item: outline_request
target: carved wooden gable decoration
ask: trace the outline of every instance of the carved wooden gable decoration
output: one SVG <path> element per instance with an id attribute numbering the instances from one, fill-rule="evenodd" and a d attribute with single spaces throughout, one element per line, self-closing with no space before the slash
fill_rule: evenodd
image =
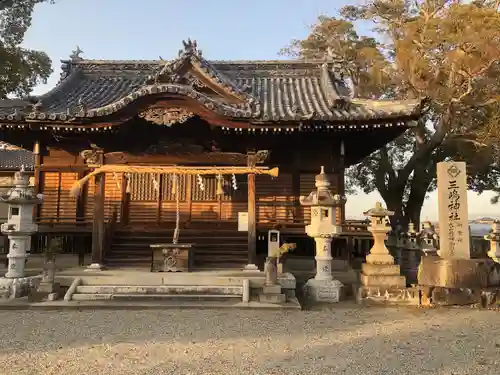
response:
<path id="1" fill-rule="evenodd" d="M 198 49 L 196 41 L 187 40 L 183 42 L 184 48 L 178 51 L 178 58 L 172 61 L 166 61 L 160 57 L 160 64 L 154 73 L 149 77 L 148 84 L 177 84 L 190 86 L 196 91 L 215 99 L 220 98 L 221 102 L 225 102 L 229 104 L 244 105 L 255 100 L 234 82 L 223 74 L 219 72 L 206 60 L 202 56 L 202 51 Z"/>

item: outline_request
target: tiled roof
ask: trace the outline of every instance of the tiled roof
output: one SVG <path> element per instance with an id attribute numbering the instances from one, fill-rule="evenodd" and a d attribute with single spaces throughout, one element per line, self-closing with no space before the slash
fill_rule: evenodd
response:
<path id="1" fill-rule="evenodd" d="M 72 60 L 63 61 L 62 81 L 51 91 L 39 97 L 36 104 L 0 102 L 0 122 L 17 122 L 26 120 L 61 121 L 97 120 L 101 117 L 112 115 L 142 97 L 159 94 L 174 95 L 196 100 L 206 109 L 232 119 L 246 119 L 251 122 L 291 121 L 295 122 L 312 121 L 344 122 L 349 121 L 404 121 L 418 117 L 422 110 L 422 100 L 394 101 L 377 101 L 353 99 L 335 64 L 327 61 L 208 61 L 203 58 L 195 43 L 188 41 L 176 60 L 170 61 L 118 61 L 84 60 L 74 55 Z M 203 86 L 197 77 L 207 78 L 216 92 L 219 88 L 226 95 L 219 96 L 209 95 L 199 88 Z"/>
<path id="2" fill-rule="evenodd" d="M 31 172 L 34 168 L 35 159 L 33 153 L 29 151 L 22 149 L 15 149 L 17 150 L 9 149 L 0 149 L 0 171 L 5 170 L 11 171 L 20 170 L 24 165 L 24 169 Z"/>

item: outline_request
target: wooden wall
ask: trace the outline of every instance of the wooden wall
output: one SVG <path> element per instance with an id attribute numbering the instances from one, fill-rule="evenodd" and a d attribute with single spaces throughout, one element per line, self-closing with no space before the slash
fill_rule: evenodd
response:
<path id="1" fill-rule="evenodd" d="M 76 181 L 90 170 L 79 157 L 59 150 L 52 150 L 43 158 L 38 179 L 39 191 L 44 194 L 45 200 L 38 212 L 39 222 L 61 224 L 85 223 L 89 224 L 93 222 L 95 185 L 93 178 L 89 182 L 78 199 L 70 195 L 70 189 Z M 105 173 L 105 218 L 111 217 L 113 210 L 117 211 L 119 221 L 123 217 L 127 219 L 129 224 L 174 222 L 176 217 L 176 204 L 171 175 L 148 174 L 129 174 L 129 179 L 122 173 Z M 231 176 L 226 175 L 223 182 L 224 196 L 216 195 L 217 183 L 215 176 L 202 176 L 204 190 L 200 185 L 196 176 L 181 176 L 179 180 L 180 194 L 180 222 L 192 221 L 201 222 L 221 221 L 237 222 L 239 212 L 247 212 L 247 181 L 244 175 L 236 175 L 237 189 L 232 188 Z M 258 175 L 256 181 L 257 223 L 288 223 L 307 224 L 310 219 L 310 210 L 301 206 L 298 201 L 300 195 L 308 195 L 314 188 L 314 178 L 316 173 L 295 174 L 283 172 L 276 178 L 264 175 Z M 331 188 L 337 193 L 336 183 Z M 121 209 L 127 209 L 124 217 Z M 340 210 L 336 213 L 340 220 Z M 338 181 L 334 175 L 333 181 Z"/>

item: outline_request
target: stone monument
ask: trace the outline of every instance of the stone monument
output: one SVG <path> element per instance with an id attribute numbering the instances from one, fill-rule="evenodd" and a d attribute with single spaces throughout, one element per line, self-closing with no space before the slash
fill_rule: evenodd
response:
<path id="1" fill-rule="evenodd" d="M 315 189 L 306 197 L 300 196 L 300 204 L 311 208 L 311 223 L 305 227 L 308 236 L 314 238 L 316 247 L 316 274 L 314 278 L 307 281 L 304 287 L 304 291 L 305 295 L 319 302 L 338 302 L 340 298 L 340 291 L 343 285 L 340 281 L 333 279 L 332 272 L 332 266 L 331 245 L 333 238 L 337 236 L 341 233 L 342 229 L 338 222 L 336 212 L 336 208 L 347 202 L 345 197 L 337 194 L 333 194 L 330 189 L 331 183 L 322 166 L 320 174 L 316 175 L 315 180 Z"/>
<path id="2" fill-rule="evenodd" d="M 0 287 L 3 291 L 4 296 L 11 298 L 20 297 L 27 294 L 30 286 L 30 279 L 25 277 L 25 265 L 31 242 L 31 235 L 37 231 L 38 227 L 33 220 L 33 208 L 44 200 L 42 194 L 36 195 L 33 188 L 29 186 L 29 175 L 24 172 L 24 167 L 20 171 L 15 173 L 14 178 L 14 187 L 0 197 L 0 200 L 8 204 L 8 218 L 7 222 L 1 225 L 1 232 L 9 237 L 8 270 L 4 278 L 0 280 Z"/>
<path id="3" fill-rule="evenodd" d="M 478 303 L 481 299 L 481 295 L 484 289 L 498 284 L 498 265 L 490 259 L 470 259 L 470 245 L 467 202 L 467 185 L 466 166 L 464 162 L 442 162 L 437 164 L 437 178 L 439 213 L 439 249 L 436 256 L 426 256 L 422 258 L 418 274 L 418 283 L 421 290 L 421 304 L 439 304 L 448 305 Z"/>
<path id="4" fill-rule="evenodd" d="M 467 198 L 467 187 L 466 162 L 439 162 L 437 166 L 438 207 L 439 213 L 440 245 L 438 255 L 446 259 L 470 259 L 469 234 Z"/>
<path id="5" fill-rule="evenodd" d="M 491 259 L 497 263 L 500 263 L 500 222 L 495 220 L 492 224 L 492 232 L 485 235 L 484 239 L 490 242 L 490 249 L 487 254 Z"/>

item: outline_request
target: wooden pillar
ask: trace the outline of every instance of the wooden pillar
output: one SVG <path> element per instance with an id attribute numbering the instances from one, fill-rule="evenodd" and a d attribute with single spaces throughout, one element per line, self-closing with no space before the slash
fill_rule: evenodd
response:
<path id="1" fill-rule="evenodd" d="M 86 184 L 81 193 L 78 197 L 76 203 L 76 227 L 85 227 L 85 207 L 87 195 L 87 186 Z M 81 267 L 84 265 L 85 253 L 85 236 L 81 234 L 75 237 L 74 244 L 75 250 L 78 255 L 78 263 Z M 85 176 L 86 172 L 82 170 L 78 172 L 78 180 L 82 179 Z"/>
<path id="2" fill-rule="evenodd" d="M 41 141 L 37 140 L 34 145 L 33 151 L 34 157 L 34 186 L 35 194 L 43 193 L 42 188 L 43 181 L 42 177 L 41 166 L 43 162 L 43 157 L 41 148 Z M 41 210 L 41 205 L 37 205 L 33 213 L 35 222 L 40 218 Z"/>
<path id="3" fill-rule="evenodd" d="M 256 230 L 256 174 L 248 174 L 248 216 L 248 263 L 245 269 L 252 270 L 257 270 L 256 261 L 256 243 L 257 239 Z"/>
<path id="4" fill-rule="evenodd" d="M 129 212 L 130 192 L 128 191 L 129 181 L 129 177 L 127 173 L 123 174 L 121 189 L 121 198 L 120 217 L 120 221 L 121 225 L 125 226 L 128 225 L 129 219 Z"/>
<path id="5" fill-rule="evenodd" d="M 104 250 L 104 235 L 105 230 L 104 223 L 104 211 L 105 189 L 105 174 L 97 174 L 95 178 L 94 205 L 93 216 L 92 245 L 91 264 L 88 269 L 102 269 Z"/>
<path id="6" fill-rule="evenodd" d="M 345 141 L 341 140 L 339 154 L 338 180 L 338 194 L 345 196 L 345 149 L 344 142 Z M 342 223 L 345 222 L 345 203 L 340 206 L 340 219 Z"/>

